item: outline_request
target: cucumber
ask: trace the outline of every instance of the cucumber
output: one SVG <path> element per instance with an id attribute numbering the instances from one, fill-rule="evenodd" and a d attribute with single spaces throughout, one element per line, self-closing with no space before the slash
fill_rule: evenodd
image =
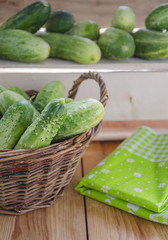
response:
<path id="1" fill-rule="evenodd" d="M 9 107 L 15 103 L 20 101 L 25 100 L 24 97 L 19 94 L 16 93 L 12 91 L 6 89 L 5 91 L 4 89 L 4 91 L 0 93 L 0 111 L 2 114 L 6 114 L 5 113 L 8 109 Z"/>
<path id="2" fill-rule="evenodd" d="M 102 56 L 105 58 L 110 59 L 124 59 L 132 57 L 134 54 L 135 49 L 135 45 L 133 37 L 127 32 L 123 30 L 111 27 L 110 27 L 103 33 L 101 35 L 97 42 L 97 43 L 100 48 L 102 52 Z"/>
<path id="3" fill-rule="evenodd" d="M 21 101 L 19 102 L 18 102 L 9 107 L 0 121 L 0 149 L 12 149 L 15 145 L 19 139 L 20 137 L 26 129 L 31 123 L 33 115 L 33 111 L 34 111 L 32 106 L 29 102 L 25 101 Z"/>
<path id="4" fill-rule="evenodd" d="M 17 102 L 24 100 L 26 100 L 23 96 L 15 92 L 8 90 L 4 90 L 4 91 L 0 93 L 0 111 L 3 115 L 7 111 L 10 106 Z M 39 112 L 32 106 L 34 110 L 33 121 L 39 114 Z"/>
<path id="5" fill-rule="evenodd" d="M 74 99 L 70 98 L 66 98 L 65 101 L 66 105 L 67 104 L 74 101 Z"/>
<path id="6" fill-rule="evenodd" d="M 0 93 L 4 91 L 5 89 L 6 91 L 6 88 L 0 85 Z"/>
<path id="7" fill-rule="evenodd" d="M 63 86 L 62 82 L 56 80 L 48 83 L 41 89 L 36 98 L 34 102 L 34 106 L 40 113 L 48 103 L 52 100 L 58 98 L 63 98 L 64 96 L 64 84 Z"/>
<path id="8" fill-rule="evenodd" d="M 98 124 L 102 119 L 104 115 L 104 108 L 102 104 L 98 101 L 96 99 L 88 98 L 89 99 L 84 99 L 72 102 L 67 104 L 67 117 L 58 131 L 52 142 L 54 143 L 57 142 L 70 138 L 76 135 L 84 132 L 87 131 Z"/>
<path id="9" fill-rule="evenodd" d="M 21 95 L 27 100 L 31 99 L 30 98 L 28 95 L 28 94 L 18 87 L 14 86 L 11 86 L 7 88 L 7 89 L 15 92 Z"/>
<path id="10" fill-rule="evenodd" d="M 0 30 L 11 29 L 18 29 L 25 30 L 29 32 L 34 33 L 38 30 L 45 24 L 48 19 L 50 15 L 50 5 L 48 2 L 44 1 L 38 1 L 34 3 L 30 5 L 29 5 L 15 15 L 11 17 L 4 23 L 0 26 Z"/>
<path id="11" fill-rule="evenodd" d="M 77 36 L 72 36 L 67 34 L 55 33 L 40 33 L 36 35 L 41 38 L 47 42 L 50 46 L 51 50 L 50 53 L 50 57 L 59 58 L 76 61 L 76 62 L 84 64 L 92 64 L 96 63 L 100 60 L 101 56 L 101 52 L 98 46 L 92 40 L 84 38 Z"/>
<path id="12" fill-rule="evenodd" d="M 141 29 L 139 30 L 133 34 L 134 40 L 136 45 L 135 56 L 149 60 L 156 59 L 163 59 L 168 57 L 168 33 L 166 33 L 145 29 Z"/>
<path id="13" fill-rule="evenodd" d="M 55 99 L 50 102 L 44 109 L 39 117 L 35 119 L 35 121 L 29 126 L 20 139 L 15 147 L 15 149 L 19 149 L 38 148 L 48 146 L 51 142 L 53 138 L 62 124 L 66 116 L 67 112 L 66 106 L 65 103 L 65 99 L 61 98 L 62 99 Z"/>
<path id="14" fill-rule="evenodd" d="M 0 58 L 8 59 L 10 60 L 24 62 L 37 62 L 45 60 L 48 57 L 50 49 L 49 45 L 44 41 L 28 32 L 22 30 L 14 29 L 10 29 L 8 30 L 0 31 Z"/>
<path id="15" fill-rule="evenodd" d="M 80 36 L 83 37 L 88 38 L 92 40 L 96 40 L 99 36 L 99 29 L 100 29 L 98 25 L 93 21 L 89 20 L 83 20 L 85 21 L 81 21 L 75 24 L 67 33 L 67 34 Z"/>
<path id="16" fill-rule="evenodd" d="M 0 93 L 4 91 L 5 90 L 7 89 L 5 88 L 4 87 L 0 85 Z M 3 116 L 3 115 L 0 111 L 0 120 Z"/>
<path id="17" fill-rule="evenodd" d="M 167 31 L 168 29 L 168 3 L 166 3 L 158 6 L 151 10 L 149 14 L 147 16 L 145 20 L 146 29 L 147 28 L 152 30 L 156 30 L 161 31 L 166 29 Z"/>
<path id="18" fill-rule="evenodd" d="M 73 15 L 69 12 L 65 10 L 57 10 L 53 12 L 52 12 L 49 19 L 46 24 L 46 30 L 49 32 L 54 32 L 63 33 L 69 30 L 74 24 L 75 20 Z"/>
<path id="19" fill-rule="evenodd" d="M 136 19 L 135 15 L 133 11 L 130 7 L 126 6 L 121 6 L 115 11 L 114 16 L 112 19 L 111 26 L 117 28 L 124 30 L 131 33 L 133 29 L 135 26 Z"/>

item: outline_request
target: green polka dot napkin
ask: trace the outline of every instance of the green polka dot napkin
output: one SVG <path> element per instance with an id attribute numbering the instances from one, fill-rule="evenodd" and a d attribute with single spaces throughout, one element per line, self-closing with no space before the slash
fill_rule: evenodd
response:
<path id="1" fill-rule="evenodd" d="M 84 177 L 79 182 L 75 188 L 78 191 L 82 194 L 107 204 L 121 209 L 128 212 L 149 220 L 165 224 L 168 224 L 168 134 L 157 134 L 151 129 L 147 127 L 140 127 L 135 131 L 133 135 L 126 140 L 112 153 Z"/>

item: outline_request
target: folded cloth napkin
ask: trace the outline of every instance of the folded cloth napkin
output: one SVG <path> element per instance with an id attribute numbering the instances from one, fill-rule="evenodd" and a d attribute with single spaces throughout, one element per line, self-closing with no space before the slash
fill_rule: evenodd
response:
<path id="1" fill-rule="evenodd" d="M 151 129 L 147 127 L 140 127 L 112 153 L 100 163 L 84 177 L 79 182 L 75 188 L 78 191 L 82 194 L 107 204 L 118 208 L 146 219 L 164 224 L 168 224 L 168 133 L 164 134 L 157 134 Z"/>

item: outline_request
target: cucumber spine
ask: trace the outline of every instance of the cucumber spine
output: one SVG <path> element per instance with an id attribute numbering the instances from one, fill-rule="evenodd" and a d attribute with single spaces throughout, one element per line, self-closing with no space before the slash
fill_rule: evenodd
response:
<path id="1" fill-rule="evenodd" d="M 65 99 L 55 99 L 48 103 L 47 105 L 42 112 L 39 117 L 37 117 L 34 121 L 27 129 L 24 133 L 15 147 L 15 149 L 19 149 L 38 148 L 48 146 L 51 142 L 53 138 L 62 124 L 66 116 L 67 112 L 66 106 L 65 103 Z"/>

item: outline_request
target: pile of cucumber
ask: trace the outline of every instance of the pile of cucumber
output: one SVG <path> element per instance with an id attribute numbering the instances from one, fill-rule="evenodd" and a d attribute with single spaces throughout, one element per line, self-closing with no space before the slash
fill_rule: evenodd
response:
<path id="1" fill-rule="evenodd" d="M 100 122 L 104 115 L 104 108 L 102 104 L 95 99 L 90 98 L 78 100 L 74 100 L 70 98 L 64 98 L 64 86 L 61 81 L 54 80 L 56 81 L 51 81 L 44 86 L 37 95 L 30 98 L 23 90 L 15 86 L 7 88 L 0 86 L 0 111 L 1 115 L 0 124 L 0 149 L 22 149 L 39 148 L 47 146 L 54 143 L 60 142 L 82 133 L 89 130 Z"/>
<path id="2" fill-rule="evenodd" d="M 51 13 L 51 5 L 46 1 L 42 0 L 29 5 L 10 18 L 0 26 L 0 58 L 29 63 L 32 62 L 39 62 L 51 57 L 71 60 L 83 64 L 93 64 L 98 62 L 101 57 L 101 52 L 99 47 L 94 41 L 99 35 L 99 26 L 92 21 L 84 21 L 76 23 L 73 15 L 65 10 L 58 10 Z M 37 32 L 44 24 L 48 32 L 44 35 L 40 34 L 36 34 Z"/>
<path id="3" fill-rule="evenodd" d="M 145 20 L 145 23 L 146 29 L 140 29 L 136 32 L 133 34 L 134 40 L 136 45 L 135 56 L 146 59 L 150 60 L 155 59 L 163 59 L 168 58 L 168 31 L 167 33 L 168 27 L 168 3 L 166 3 L 158 6 L 153 9 L 152 10 L 148 15 Z"/>
<path id="4" fill-rule="evenodd" d="M 168 32 L 167 34 L 168 26 L 168 3 L 157 6 L 146 16 L 145 23 L 146 28 L 135 30 L 136 17 L 132 9 L 126 6 L 120 6 L 115 12 L 111 23 L 111 27 L 106 30 L 98 39 L 97 43 L 101 50 L 103 57 L 109 59 L 120 59 L 129 58 L 133 56 L 149 60 L 156 59 L 163 59 L 168 57 Z"/>
<path id="5" fill-rule="evenodd" d="M 120 6 L 115 12 L 111 22 L 111 26 L 104 32 L 100 34 L 100 27 L 93 21 L 87 19 L 76 23 L 74 16 L 69 12 L 65 10 L 57 10 L 51 13 L 51 5 L 46 1 L 42 0 L 29 5 L 10 18 L 0 26 L 0 58 L 23 62 L 39 62 L 44 60 L 49 57 L 70 60 L 83 64 L 96 64 L 102 57 L 108 59 L 125 59 L 134 56 L 146 59 L 159 59 L 168 57 L 168 33 L 164 31 L 168 29 L 168 3 L 164 4 L 158 6 L 149 13 L 145 20 L 146 29 L 141 29 L 135 32 L 134 30 L 136 19 L 134 12 L 129 6 Z M 44 25 L 46 31 L 42 33 L 37 31 Z"/>

